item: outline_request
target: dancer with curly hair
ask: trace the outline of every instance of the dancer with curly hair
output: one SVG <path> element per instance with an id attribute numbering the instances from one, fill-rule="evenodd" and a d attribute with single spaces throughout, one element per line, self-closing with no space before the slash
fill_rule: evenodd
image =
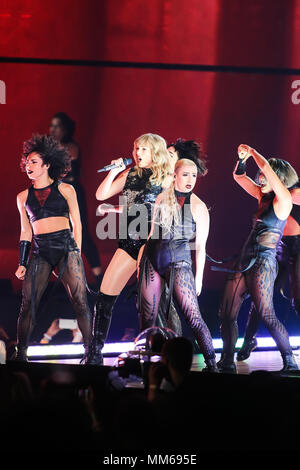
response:
<path id="1" fill-rule="evenodd" d="M 91 315 L 87 301 L 85 276 L 82 259 L 80 254 L 81 244 L 81 223 L 75 190 L 72 186 L 60 180 L 70 171 L 70 160 L 68 152 L 58 144 L 54 138 L 43 135 L 36 135 L 24 143 L 21 167 L 32 182 L 32 186 L 17 195 L 17 203 L 21 220 L 21 232 L 19 246 L 19 266 L 15 274 L 19 280 L 23 280 L 22 300 L 17 327 L 17 349 L 16 360 L 27 361 L 27 349 L 30 337 L 36 318 L 36 311 L 43 293 L 47 286 L 52 272 L 56 267 L 59 272 L 59 277 L 66 289 L 76 314 L 78 324 L 82 334 L 86 358 L 91 338 Z M 69 230 L 71 221 L 73 230 Z M 29 255 L 32 247 L 32 256 Z"/>
<path id="2" fill-rule="evenodd" d="M 202 145 L 194 140 L 190 140 L 181 138 L 178 138 L 175 142 L 168 145 L 168 151 L 174 166 L 178 160 L 186 158 L 192 160 L 196 165 L 200 174 L 204 176 L 207 172 L 205 157 L 202 149 Z M 160 298 L 159 308 L 156 323 L 158 326 L 171 328 L 178 336 L 182 336 L 182 327 L 180 318 L 176 310 L 173 299 L 172 299 L 168 308 L 167 303 L 167 299 L 169 295 L 168 285 L 165 282 L 164 290 Z M 174 183 L 171 177 L 170 184 Z"/>

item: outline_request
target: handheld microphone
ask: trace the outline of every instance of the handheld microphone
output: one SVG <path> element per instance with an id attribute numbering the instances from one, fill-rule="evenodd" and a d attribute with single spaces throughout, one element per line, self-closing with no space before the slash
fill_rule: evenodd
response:
<path id="1" fill-rule="evenodd" d="M 102 172 L 109 171 L 112 169 L 119 167 L 119 165 L 115 164 L 110 164 L 101 169 L 97 170 L 98 173 Z M 132 163 L 132 159 L 130 158 L 126 158 L 122 160 L 124 161 L 123 162 L 126 167 Z"/>

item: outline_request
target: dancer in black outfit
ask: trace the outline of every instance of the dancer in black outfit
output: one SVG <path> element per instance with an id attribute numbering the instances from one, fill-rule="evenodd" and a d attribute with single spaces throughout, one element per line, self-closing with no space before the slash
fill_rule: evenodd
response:
<path id="1" fill-rule="evenodd" d="M 158 197 L 156 201 L 151 232 L 144 251 L 139 275 L 140 285 L 139 319 L 141 331 L 154 325 L 158 311 L 158 307 L 162 290 L 166 281 L 169 286 L 170 295 L 174 295 L 182 314 L 193 331 L 207 366 L 206 370 L 217 372 L 214 349 L 210 333 L 200 313 L 197 296 L 201 294 L 203 272 L 205 260 L 205 247 L 209 229 L 209 215 L 206 206 L 192 191 L 195 185 L 197 176 L 197 164 L 189 159 L 181 159 L 175 164 L 174 184 Z M 196 255 L 196 276 L 193 275 L 190 242 L 195 237 Z"/>
<path id="2" fill-rule="evenodd" d="M 186 158 L 196 162 L 200 166 L 199 170 L 202 175 L 206 174 L 206 169 L 204 157 L 201 146 L 202 145 L 194 140 L 190 140 L 179 138 L 173 143 L 169 144 L 168 151 L 174 166 L 178 160 Z M 165 290 L 161 296 L 159 309 L 156 322 L 158 326 L 171 328 L 178 336 L 182 336 L 182 327 L 179 315 L 177 315 L 175 306 L 172 299 L 168 312 L 167 311 L 166 301 L 168 294 L 168 287 L 166 283 Z"/>
<path id="3" fill-rule="evenodd" d="M 293 207 L 284 229 L 282 239 L 277 251 L 278 273 L 275 283 L 275 287 L 282 293 L 288 281 L 290 289 L 291 302 L 299 317 L 300 317 L 300 205 L 300 191 L 299 182 L 290 189 L 293 202 Z M 258 329 L 260 320 L 252 301 L 249 312 L 243 344 L 237 355 L 237 360 L 240 361 L 246 360 L 257 346 L 257 341 L 256 336 Z"/>
<path id="4" fill-rule="evenodd" d="M 49 132 L 69 153 L 71 161 L 71 169 L 63 179 L 63 181 L 70 184 L 75 188 L 80 214 L 82 225 L 82 252 L 85 256 L 90 266 L 95 278 L 95 283 L 98 289 L 102 278 L 101 263 L 96 245 L 89 231 L 88 214 L 85 192 L 80 180 L 81 160 L 80 149 L 78 145 L 74 140 L 75 127 L 75 123 L 65 112 L 58 112 L 53 116 L 51 120 Z"/>
<path id="5" fill-rule="evenodd" d="M 267 160 L 251 147 L 244 145 L 240 145 L 238 150 L 240 159 L 234 172 L 234 178 L 249 194 L 257 199 L 259 204 L 253 228 L 243 248 L 237 267 L 237 271 L 230 275 L 227 280 L 219 313 L 221 321 L 221 333 L 223 341 L 223 352 L 217 367 L 225 372 L 236 373 L 236 367 L 234 361 L 235 344 L 238 337 L 237 316 L 245 295 L 249 292 L 259 316 L 274 339 L 281 354 L 284 366 L 282 371 L 299 369 L 292 353 L 288 333 L 276 316 L 273 303 L 274 282 L 277 274 L 276 251 L 281 239 L 286 222 L 292 208 L 292 196 L 287 188 L 297 182 L 298 176 L 292 167 L 285 161 L 278 159 Z M 260 169 L 259 184 L 257 184 L 245 174 L 245 162 L 251 155 Z"/>
<path id="6" fill-rule="evenodd" d="M 52 271 L 57 267 L 61 279 L 66 289 L 76 314 L 79 327 L 83 337 L 86 358 L 91 338 L 91 315 L 87 301 L 85 273 L 80 253 L 81 243 L 81 226 L 80 215 L 74 188 L 68 184 L 61 182 L 61 178 L 67 173 L 70 167 L 70 160 L 67 151 L 59 145 L 54 138 L 45 136 L 33 136 L 31 140 L 25 141 L 21 166 L 33 183 L 32 186 L 18 194 L 17 203 L 21 219 L 20 254 L 19 266 L 16 272 L 18 279 L 23 280 L 22 301 L 17 328 L 17 351 L 16 360 L 26 361 L 27 357 L 27 349 L 31 332 L 35 322 L 37 309 L 42 295 L 46 288 Z M 69 229 L 71 221 L 73 232 Z M 31 243 L 32 245 L 32 256 L 30 257 Z"/>

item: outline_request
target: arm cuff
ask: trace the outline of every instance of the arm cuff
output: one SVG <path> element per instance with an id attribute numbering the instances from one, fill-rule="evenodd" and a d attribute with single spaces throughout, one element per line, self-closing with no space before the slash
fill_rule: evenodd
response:
<path id="1" fill-rule="evenodd" d="M 22 266 L 27 267 L 29 259 L 30 251 L 31 247 L 31 243 L 32 242 L 28 241 L 21 240 L 19 243 L 19 265 Z"/>

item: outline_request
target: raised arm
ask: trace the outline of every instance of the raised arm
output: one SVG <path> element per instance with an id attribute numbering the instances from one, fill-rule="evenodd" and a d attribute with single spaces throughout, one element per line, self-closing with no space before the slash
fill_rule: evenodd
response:
<path id="1" fill-rule="evenodd" d="M 196 270 L 195 279 L 196 291 L 198 297 L 202 291 L 203 273 L 205 264 L 206 252 L 206 243 L 209 231 L 210 219 L 208 210 L 206 206 L 198 197 L 193 194 L 191 201 L 191 209 L 193 217 L 196 223 L 196 253 L 195 257 L 196 263 Z"/>
<path id="2" fill-rule="evenodd" d="M 124 172 L 125 166 L 122 159 L 117 160 L 113 160 L 110 164 L 116 164 L 120 166 L 116 168 L 111 170 L 110 171 L 99 186 L 96 192 L 96 199 L 101 201 L 106 200 L 119 193 L 123 190 L 126 180 L 128 173 L 131 170 L 129 169 Z M 122 173 L 119 175 L 120 171 Z M 119 176 L 116 178 L 117 174 Z"/>
<path id="3" fill-rule="evenodd" d="M 279 199 L 284 199 L 288 197 L 289 199 L 290 194 L 289 190 L 286 188 L 277 175 L 271 167 L 266 158 L 265 158 L 254 149 L 246 145 L 240 145 L 239 150 L 241 148 L 246 149 L 248 156 L 247 154 L 243 160 L 246 161 L 251 155 L 259 168 L 264 175 L 271 187 L 274 192 Z"/>
<path id="4" fill-rule="evenodd" d="M 290 192 L 282 182 L 272 168 L 267 160 L 260 154 L 254 149 L 246 145 L 243 144 L 239 146 L 239 151 L 246 152 L 246 156 L 244 157 L 243 162 L 245 162 L 251 155 L 259 168 L 268 182 L 271 188 L 276 196 L 274 200 L 274 209 L 277 216 L 281 219 L 287 218 L 289 214 L 292 207 L 292 198 Z"/>
<path id="5" fill-rule="evenodd" d="M 243 162 L 242 154 L 239 154 L 239 160 L 236 165 L 233 174 L 234 180 L 249 194 L 253 197 L 259 200 L 261 197 L 260 187 L 250 178 L 246 175 L 246 166 Z"/>

